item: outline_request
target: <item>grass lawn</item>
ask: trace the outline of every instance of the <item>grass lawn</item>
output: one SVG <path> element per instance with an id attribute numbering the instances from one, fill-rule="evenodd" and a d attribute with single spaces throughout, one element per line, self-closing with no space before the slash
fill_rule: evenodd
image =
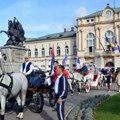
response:
<path id="1" fill-rule="evenodd" d="M 120 93 L 117 94 L 113 96 L 109 99 L 103 103 L 98 107 L 96 111 L 95 120 L 120 120 Z"/>

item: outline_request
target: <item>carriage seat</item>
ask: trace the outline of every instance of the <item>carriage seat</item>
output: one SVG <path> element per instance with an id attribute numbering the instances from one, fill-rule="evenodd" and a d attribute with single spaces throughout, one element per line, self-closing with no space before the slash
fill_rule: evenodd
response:
<path id="1" fill-rule="evenodd" d="M 93 82 L 94 80 L 95 82 L 98 77 L 98 75 L 96 73 L 93 78 Z"/>
<path id="2" fill-rule="evenodd" d="M 45 78 L 40 76 L 36 76 L 34 77 L 30 77 L 30 79 L 28 81 L 28 85 L 31 87 L 40 87 L 43 83 L 44 85 Z"/>

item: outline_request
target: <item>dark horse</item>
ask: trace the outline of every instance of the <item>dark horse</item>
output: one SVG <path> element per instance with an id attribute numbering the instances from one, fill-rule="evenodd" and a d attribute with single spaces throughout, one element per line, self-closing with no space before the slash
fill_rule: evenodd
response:
<path id="1" fill-rule="evenodd" d="M 15 16 L 13 22 L 12 20 L 8 20 L 8 31 L 0 31 L 6 33 L 9 39 L 8 40 L 6 44 L 7 45 L 23 45 L 23 41 L 25 40 L 24 34 L 25 34 L 24 30 L 21 24 L 16 18 Z"/>

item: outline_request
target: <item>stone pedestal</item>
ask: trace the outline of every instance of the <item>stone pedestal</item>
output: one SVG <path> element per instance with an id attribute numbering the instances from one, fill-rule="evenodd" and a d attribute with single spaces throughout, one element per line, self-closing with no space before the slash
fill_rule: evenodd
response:
<path id="1" fill-rule="evenodd" d="M 18 46 L 9 45 L 1 47 L 2 53 L 1 66 L 2 64 L 2 70 L 7 73 L 14 72 L 20 72 L 20 68 L 21 64 L 24 60 L 24 58 L 26 55 L 26 53 L 27 49 L 23 47 L 19 46 L 21 47 Z"/>

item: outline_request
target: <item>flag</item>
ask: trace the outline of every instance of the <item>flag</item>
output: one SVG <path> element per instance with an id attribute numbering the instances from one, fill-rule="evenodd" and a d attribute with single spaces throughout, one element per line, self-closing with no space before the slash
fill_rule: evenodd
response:
<path id="1" fill-rule="evenodd" d="M 76 69 L 80 69 L 80 61 L 79 57 L 77 57 L 76 62 Z"/>
<path id="2" fill-rule="evenodd" d="M 52 53 L 51 64 L 50 69 L 51 67 L 50 72 L 52 74 L 54 74 L 54 67 L 55 55 L 54 48 L 54 44 L 52 48 Z"/>
<path id="3" fill-rule="evenodd" d="M 120 51 L 120 46 L 117 42 L 115 38 L 115 42 L 117 46 L 119 53 Z"/>
<path id="4" fill-rule="evenodd" d="M 64 65 L 68 59 L 68 55 L 66 55 L 63 60 L 62 63 Z"/>
<path id="5" fill-rule="evenodd" d="M 116 43 L 111 42 L 110 38 L 106 37 L 106 43 L 107 41 L 112 49 L 112 51 L 118 50 L 118 47 Z"/>

